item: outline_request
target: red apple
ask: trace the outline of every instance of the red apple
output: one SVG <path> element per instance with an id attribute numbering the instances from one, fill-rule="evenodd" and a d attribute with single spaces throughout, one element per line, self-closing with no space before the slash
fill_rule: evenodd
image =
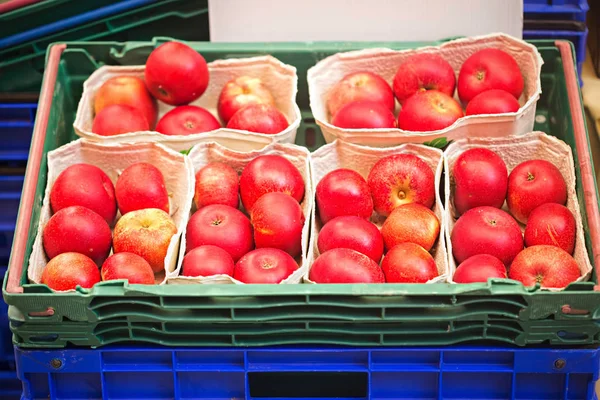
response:
<path id="1" fill-rule="evenodd" d="M 368 71 L 358 71 L 344 76 L 329 92 L 327 100 L 328 111 L 332 117 L 348 103 L 361 100 L 381 103 L 393 113 L 395 106 L 395 102 L 394 95 L 390 86 L 383 78 L 376 74 Z"/>
<path id="2" fill-rule="evenodd" d="M 150 128 L 145 116 L 136 108 L 126 105 L 115 104 L 103 108 L 94 119 L 92 127 L 92 132 L 104 136 L 110 136 L 133 132 L 148 131 Z"/>
<path id="3" fill-rule="evenodd" d="M 296 201 L 301 202 L 304 196 L 305 186 L 303 178 L 299 171 L 290 161 L 283 157 L 278 155 L 264 155 L 256 158 L 246 165 L 240 177 L 240 193 L 242 202 L 245 209 L 249 212 L 256 201 L 263 195 L 270 192 L 282 192 L 291 195 Z"/>
<path id="4" fill-rule="evenodd" d="M 233 115 L 227 124 L 227 128 L 247 131 L 265 134 L 276 134 L 285 130 L 289 125 L 285 115 L 279 111 L 276 107 L 266 104 L 251 104 L 242 108 Z"/>
<path id="5" fill-rule="evenodd" d="M 128 252 L 136 254 L 145 259 L 150 265 L 155 273 L 164 271 L 164 262 L 172 236 L 177 233 L 177 227 L 167 213 L 162 210 L 153 208 L 132 211 L 124 215 L 118 220 L 113 233 L 113 245 L 114 253 Z"/>
<path id="6" fill-rule="evenodd" d="M 519 253 L 512 263 L 509 270 L 508 278 L 520 281 L 526 286 L 533 286 L 537 283 L 546 288 L 563 288 L 572 282 L 576 281 L 581 275 L 580 269 L 574 258 L 566 252 L 558 247 L 547 245 L 536 245 L 525 249 Z"/>
<path id="7" fill-rule="evenodd" d="M 397 207 L 404 204 L 415 203 L 421 204 L 428 208 L 432 207 L 435 201 L 435 176 L 428 164 L 416 155 L 408 154 L 397 154 L 382 158 L 372 167 L 367 180 L 373 200 L 375 211 L 383 216 L 387 216 Z"/>
<path id="8" fill-rule="evenodd" d="M 215 275 L 226 275 L 233 276 L 234 268 L 234 262 L 230 254 L 222 248 L 212 245 L 205 245 L 194 248 L 184 256 L 181 275 L 193 277 L 207 277 Z"/>
<path id="9" fill-rule="evenodd" d="M 150 208 L 157 208 L 169 213 L 169 196 L 165 184 L 164 177 L 160 170 L 151 164 L 141 162 L 128 166 L 117 179 L 116 188 L 116 196 L 119 209 L 122 215 L 132 211 Z"/>
<path id="10" fill-rule="evenodd" d="M 366 255 L 378 263 L 383 255 L 384 245 L 382 236 L 378 228 L 372 223 L 362 218 L 355 216 L 341 216 L 333 219 L 324 225 L 319 234 L 317 244 L 319 252 L 322 253 L 335 248 L 347 248 L 355 250 Z"/>
<path id="11" fill-rule="evenodd" d="M 453 249 L 453 254 L 457 262 L 461 263 L 472 256 L 480 254 L 487 254 L 495 256 L 508 266 L 516 256 L 523 248 L 523 238 L 518 224 L 507 212 L 493 207 L 483 206 L 469 210 L 458 219 L 451 233 L 451 241 Z"/>
<path id="12" fill-rule="evenodd" d="M 437 217 L 429 208 L 417 203 L 408 203 L 400 206 L 393 210 L 389 217 L 385 220 L 381 231 L 385 245 L 388 250 L 399 244 L 406 242 L 414 243 L 419 245 L 429 252 L 439 236 L 440 228 L 440 223 Z"/>
<path id="13" fill-rule="evenodd" d="M 301 208 L 298 202 L 287 194 L 278 192 L 272 192 L 261 196 L 256 202 L 252 208 L 251 213 L 251 222 L 254 229 L 254 240 L 257 248 L 275 248 L 280 249 L 288 253 L 293 257 L 299 256 L 302 251 L 301 240 L 303 227 L 305 219 Z"/>
<path id="14" fill-rule="evenodd" d="M 110 226 L 113 222 L 117 212 L 117 206 L 115 196 L 115 189 L 109 177 L 99 168 L 93 165 L 87 164 L 74 164 L 62 171 L 55 181 L 50 192 L 50 204 L 53 212 L 55 213 L 66 207 L 79 205 L 88 208 L 103 217 Z"/>
<path id="15" fill-rule="evenodd" d="M 133 76 L 119 76 L 111 78 L 104 82 L 95 94 L 94 101 L 94 111 L 97 116 L 105 107 L 118 104 L 133 107 L 140 111 L 145 117 L 150 129 L 154 127 L 157 117 L 157 105 L 155 100 L 148 91 L 143 80 Z"/>
<path id="16" fill-rule="evenodd" d="M 568 208 L 562 205 L 554 203 L 546 203 L 534 209 L 531 213 L 528 220 L 524 235 L 525 245 L 529 247 L 536 245 L 553 245 L 561 248 L 570 254 L 574 251 L 576 232 L 576 223 L 573 215 Z"/>
<path id="17" fill-rule="evenodd" d="M 506 267 L 500 259 L 488 254 L 478 254 L 468 258 L 459 265 L 455 271 L 453 279 L 455 283 L 465 283 L 486 282 L 490 278 L 507 278 L 507 272 Z"/>
<path id="18" fill-rule="evenodd" d="M 435 90 L 429 90 L 420 92 L 407 99 L 398 116 L 398 127 L 403 130 L 412 131 L 434 131 L 441 130 L 453 124 L 455 121 L 464 116 L 463 110 L 458 102 L 453 98 L 442 92 Z"/>
<path id="19" fill-rule="evenodd" d="M 414 243 L 406 242 L 395 246 L 388 251 L 382 262 L 381 267 L 384 272 L 386 283 L 425 283 L 432 279 L 436 278 L 439 274 L 434 260 L 430 253 L 422 247 Z"/>
<path id="20" fill-rule="evenodd" d="M 316 201 L 320 218 L 323 223 L 326 223 L 334 218 L 341 216 L 357 216 L 364 219 L 369 219 L 373 212 L 373 202 L 368 184 L 365 180 L 358 172 L 348 169 L 341 168 L 330 172 L 321 179 L 317 185 L 316 190 Z"/>
<path id="21" fill-rule="evenodd" d="M 454 93 L 456 82 L 455 74 L 450 64 L 439 55 L 430 53 L 421 53 L 409 57 L 399 67 L 395 75 L 393 83 L 393 91 L 400 104 L 404 105 L 406 100 L 419 91 L 436 90 L 452 97 Z"/>
<path id="22" fill-rule="evenodd" d="M 126 252 L 122 252 L 110 256 L 103 264 L 101 270 L 102 281 L 125 279 L 131 284 L 147 284 L 151 285 L 155 283 L 154 273 L 152 268 L 146 260 L 137 254 Z"/>
<path id="23" fill-rule="evenodd" d="M 336 283 L 340 284 L 349 283 L 385 283 L 385 278 L 382 270 L 377 263 L 367 256 L 355 250 L 344 248 L 335 248 L 322 253 L 314 262 L 310 269 L 309 275 L 309 279 L 316 283 Z"/>
<path id="24" fill-rule="evenodd" d="M 165 114 L 159 121 L 156 127 L 157 132 L 167 135 L 187 135 L 212 131 L 219 129 L 221 126 L 217 119 L 208 111 L 201 107 L 190 105 L 176 107 Z"/>
<path id="25" fill-rule="evenodd" d="M 386 106 L 381 103 L 366 101 L 355 101 L 344 105 L 333 118 L 331 123 L 335 126 L 346 129 L 367 129 L 390 128 L 396 128 L 397 124 L 394 114 Z"/>
<path id="26" fill-rule="evenodd" d="M 238 193 L 239 191 L 239 178 L 237 173 L 233 168 L 228 165 L 223 163 L 214 162 L 206 165 L 197 172 L 195 178 L 195 186 L 194 203 L 198 209 L 211 204 L 222 204 L 237 208 L 239 203 Z"/>
<path id="27" fill-rule="evenodd" d="M 178 42 L 167 42 L 153 50 L 146 61 L 145 72 L 145 80 L 149 91 L 158 99 L 170 105 L 181 105 L 189 103 L 200 97 L 206 90 L 209 80 L 209 71 L 205 59 L 193 49 L 185 44 Z"/>
<path id="28" fill-rule="evenodd" d="M 467 59 L 463 64 L 459 73 L 457 88 L 459 97 L 464 104 L 469 103 L 474 97 L 483 92 L 492 89 L 500 89 L 508 92 L 517 99 L 521 96 L 524 86 L 524 81 L 521 72 L 517 63 L 513 57 L 507 53 L 499 49 L 491 48 L 486 48 L 476 52 Z"/>
<path id="29" fill-rule="evenodd" d="M 45 284 L 53 290 L 60 291 L 74 290 L 79 286 L 83 288 L 90 288 L 100 281 L 101 278 L 98 266 L 88 257 L 78 253 L 70 252 L 68 253 L 63 253 L 50 260 L 42 272 L 41 283 Z"/>
<path id="30" fill-rule="evenodd" d="M 454 203 L 456 210 L 459 215 L 470 209 L 481 206 L 489 206 L 501 208 L 506 197 L 508 181 L 508 175 L 507 168 L 503 160 L 494 152 L 485 148 L 473 148 L 462 153 L 456 160 L 452 170 L 454 181 Z"/>
<path id="31" fill-rule="evenodd" d="M 548 161 L 542 160 L 530 160 L 521 163 L 514 168 L 510 174 L 508 180 L 508 185 L 507 204 L 510 212 L 519 222 L 526 223 L 531 212 L 540 205 L 547 203 L 565 204 L 567 199 L 567 191 L 566 184 L 562 175 L 558 168 Z"/>
<path id="32" fill-rule="evenodd" d="M 277 284 L 289 277 L 292 273 L 298 269 L 298 266 L 294 259 L 287 253 L 279 249 L 271 248 L 261 248 L 249 252 L 240 259 L 235 265 L 233 275 L 234 279 L 247 284 Z"/>
<path id="33" fill-rule="evenodd" d="M 275 101 L 269 89 L 262 83 L 261 79 L 247 76 L 240 76 L 226 83 L 220 94 L 217 107 L 219 116 L 226 124 L 237 111 L 249 104 L 265 104 L 275 106 Z"/>
<path id="34" fill-rule="evenodd" d="M 473 98 L 468 104 L 466 108 L 466 115 L 491 114 L 511 113 L 519 111 L 520 106 L 518 100 L 511 94 L 504 90 L 498 89 L 491 89 L 480 93 Z"/>
<path id="35" fill-rule="evenodd" d="M 221 248 L 229 253 L 235 262 L 248 252 L 254 248 L 252 228 L 250 221 L 242 212 L 232 207 L 225 205 L 216 204 L 203 207 L 194 213 L 188 222 L 186 232 L 187 236 L 186 251 L 189 252 L 193 249 L 205 245 L 213 245 Z"/>
<path id="36" fill-rule="evenodd" d="M 42 234 L 42 240 L 44 249 L 50 260 L 60 254 L 70 252 L 80 253 L 90 258 L 99 265 L 108 257 L 111 249 L 112 240 L 110 227 L 107 223 L 101 216 L 89 209 L 79 206 L 72 206 L 60 210 L 50 218 L 44 227 Z"/>

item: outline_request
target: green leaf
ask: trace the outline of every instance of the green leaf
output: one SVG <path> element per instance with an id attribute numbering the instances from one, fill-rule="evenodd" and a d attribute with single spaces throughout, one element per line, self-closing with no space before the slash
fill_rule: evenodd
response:
<path id="1" fill-rule="evenodd" d="M 188 148 L 190 149 L 180 151 L 180 153 L 184 155 L 188 155 L 189 153 L 192 149 L 193 148 Z"/>
<path id="2" fill-rule="evenodd" d="M 422 143 L 424 144 L 424 145 L 436 148 L 442 149 L 447 146 L 450 142 L 448 141 L 446 137 L 441 137 L 431 141 Z"/>

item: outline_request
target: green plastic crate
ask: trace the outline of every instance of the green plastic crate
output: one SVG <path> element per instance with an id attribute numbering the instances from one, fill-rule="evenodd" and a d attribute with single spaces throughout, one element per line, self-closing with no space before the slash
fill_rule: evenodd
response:
<path id="1" fill-rule="evenodd" d="M 444 284 L 262 285 L 172 285 L 160 286 L 128 285 L 121 282 L 102 282 L 92 289 L 64 294 L 52 293 L 45 285 L 27 284 L 26 268 L 36 232 L 47 176 L 46 153 L 75 139 L 72 125 L 84 80 L 100 65 L 142 64 L 154 47 L 168 39 L 158 38 L 152 43 L 71 43 L 55 46 L 49 54 L 48 66 L 38 113 L 9 273 L 4 283 L 3 297 L 10 306 L 9 315 L 15 343 L 23 347 L 103 346 L 110 343 L 139 342 L 185 346 L 247 346 L 318 343 L 371 346 L 386 345 L 444 345 L 477 341 L 514 343 L 521 346 L 535 344 L 576 345 L 600 343 L 600 292 L 595 291 L 596 273 L 591 282 L 571 284 L 565 291 L 556 293 L 524 288 L 520 283 L 503 280 L 463 285 Z M 545 61 L 542 73 L 543 94 L 538 104 L 536 128 L 561 138 L 574 149 L 575 162 L 584 166 L 576 170 L 578 199 L 581 204 L 589 254 L 600 233 L 600 215 L 587 215 L 587 209 L 598 214 L 596 189 L 589 163 L 590 158 L 575 69 L 572 63 L 572 46 L 567 42 L 535 41 Z M 324 141 L 310 114 L 306 78 L 307 69 L 324 57 L 339 51 L 370 47 L 410 48 L 432 43 L 316 43 L 234 44 L 190 43 L 209 60 L 269 53 L 298 69 L 299 83 L 298 102 L 304 117 L 296 143 L 315 149 Z"/>
<path id="2" fill-rule="evenodd" d="M 75 41 L 115 41 L 124 42 L 150 40 L 155 36 L 168 35 L 182 40 L 199 41 L 207 41 L 209 37 L 208 5 L 206 0 L 161 0 L 154 3 L 66 30 L 42 38 L 5 49 L 0 49 L 0 93 L 31 92 L 39 92 L 43 78 L 46 50 L 51 43 Z M 58 18 L 46 8 L 53 4 L 60 10 L 71 7 L 62 4 L 66 0 L 43 1 L 34 5 L 54 18 Z M 82 9 L 89 9 L 90 5 L 100 2 L 89 0 L 81 0 L 73 3 Z M 12 27 L 15 21 L 4 21 Z M 3 15 L 0 13 L 0 26 L 3 22 Z M 24 8 L 13 12 L 24 12 Z"/>

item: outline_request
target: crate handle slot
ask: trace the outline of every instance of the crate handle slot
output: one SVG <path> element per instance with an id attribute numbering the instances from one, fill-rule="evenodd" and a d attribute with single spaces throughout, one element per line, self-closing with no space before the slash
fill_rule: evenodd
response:
<path id="1" fill-rule="evenodd" d="M 309 372 L 299 371 L 297 372 L 248 372 L 248 386 L 250 397 L 264 399 L 275 398 L 279 400 L 289 398 L 317 398 L 321 399 L 332 398 L 347 398 L 368 399 L 369 372 Z"/>
<path id="2" fill-rule="evenodd" d="M 589 230 L 592 248 L 594 267 L 597 281 L 600 277 L 600 213 L 598 200 L 596 192 L 594 174 L 592 170 L 592 160 L 588 151 L 588 142 L 581 104 L 580 90 L 577 78 L 577 73 L 570 43 L 566 41 L 557 40 L 555 43 L 559 50 L 563 61 L 568 97 L 572 116 L 575 141 L 579 161 L 579 165 L 581 173 L 585 204 L 588 218 Z M 600 285 L 596 285 L 594 291 L 600 291 Z"/>
<path id="3" fill-rule="evenodd" d="M 22 275 L 29 231 L 35 200 L 36 185 L 39 173 L 48 123 L 61 55 L 66 48 L 66 44 L 56 44 L 49 51 L 44 78 L 39 100 L 39 107 L 37 112 L 27 167 L 25 175 L 24 185 L 18 217 L 15 229 L 15 235 L 9 267 L 9 273 L 6 288 L 7 293 L 22 293 L 21 279 Z"/>

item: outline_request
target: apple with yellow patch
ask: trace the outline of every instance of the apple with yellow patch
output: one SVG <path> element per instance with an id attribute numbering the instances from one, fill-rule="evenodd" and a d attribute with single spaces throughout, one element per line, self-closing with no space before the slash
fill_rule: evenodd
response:
<path id="1" fill-rule="evenodd" d="M 130 211 L 120 218 L 115 227 L 113 234 L 113 245 L 114 253 L 129 252 L 140 256 L 146 260 L 150 265 L 155 273 L 162 271 L 164 268 L 164 261 L 172 236 L 176 234 L 177 228 L 174 222 L 166 212 L 160 209 L 152 208 Z"/>
<path id="2" fill-rule="evenodd" d="M 417 156 L 412 154 L 397 154 L 382 158 L 374 165 L 370 172 L 367 180 L 373 200 L 375 212 L 383 216 L 388 216 L 396 208 L 404 204 L 417 203 L 429 208 L 433 206 L 435 199 L 435 178 L 432 170 L 427 163 Z"/>
<path id="3" fill-rule="evenodd" d="M 234 114 L 242 108 L 248 105 L 264 104 L 268 105 L 275 106 L 275 100 L 269 89 L 264 85 L 261 79 L 255 77 L 245 76 L 240 76 L 226 83 L 221 92 L 218 102 L 218 113 L 223 122 L 227 124 Z"/>

